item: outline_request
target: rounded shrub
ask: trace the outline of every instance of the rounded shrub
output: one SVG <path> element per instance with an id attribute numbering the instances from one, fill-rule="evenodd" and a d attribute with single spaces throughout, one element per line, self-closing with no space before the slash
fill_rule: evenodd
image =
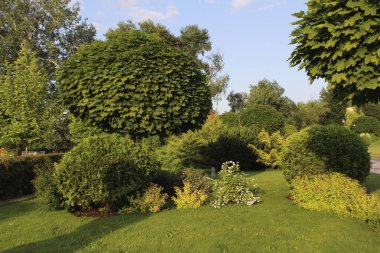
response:
<path id="1" fill-rule="evenodd" d="M 354 120 L 351 126 L 351 130 L 357 133 L 372 133 L 378 135 L 380 135 L 380 123 L 375 117 L 369 116 L 361 116 Z"/>
<path id="2" fill-rule="evenodd" d="M 312 126 L 290 136 L 285 143 L 281 155 L 281 162 L 285 177 L 290 182 L 296 175 L 313 174 L 318 174 L 324 171 L 340 172 L 352 178 L 362 182 L 368 175 L 370 170 L 370 157 L 368 153 L 367 148 L 358 135 L 352 132 L 348 129 L 344 127 L 331 125 L 332 126 Z"/>
<path id="3" fill-rule="evenodd" d="M 361 186 L 359 182 L 339 173 L 334 173 L 297 177 L 292 182 L 292 186 L 291 195 L 295 204 L 306 209 L 336 213 L 344 216 L 355 217 L 366 221 L 370 221 L 376 224 L 380 221 L 380 203 L 376 196 L 367 194 L 366 189 Z"/>
<path id="4" fill-rule="evenodd" d="M 241 127 L 234 127 L 223 129 L 220 134 L 220 135 L 216 141 L 208 144 L 204 149 L 203 154 L 204 164 L 208 167 L 214 167 L 219 170 L 223 164 L 226 160 L 239 162 L 240 166 L 242 170 L 261 170 L 263 167 L 263 165 L 257 162 L 258 157 L 254 151 L 249 146 L 250 144 L 256 146 L 258 143 L 258 129 L 239 126 Z"/>
<path id="5" fill-rule="evenodd" d="M 282 131 L 285 123 L 285 119 L 282 113 L 276 111 L 273 107 L 266 105 L 260 105 L 256 104 L 258 105 L 253 105 L 248 108 L 240 113 L 240 121 L 243 126 L 251 127 L 253 126 L 259 129 L 265 129 L 268 133 L 273 133 L 277 131 Z"/>
<path id="6" fill-rule="evenodd" d="M 141 190 L 149 184 L 151 176 L 156 170 L 158 166 L 152 155 L 128 138 L 114 134 L 102 134 L 97 136 L 86 138 L 63 157 L 57 169 L 56 173 L 58 188 L 65 199 L 68 207 L 74 209 L 87 210 L 101 208 L 104 210 L 116 210 L 124 205 L 128 198 L 130 196 Z"/>

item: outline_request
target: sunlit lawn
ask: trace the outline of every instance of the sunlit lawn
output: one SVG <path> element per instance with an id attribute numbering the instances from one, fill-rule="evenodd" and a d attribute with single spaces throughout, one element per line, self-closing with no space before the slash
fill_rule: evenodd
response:
<path id="1" fill-rule="evenodd" d="M 380 158 L 380 140 L 379 140 L 375 142 L 370 145 L 368 149 L 371 155 L 371 157 L 376 158 Z"/>
<path id="2" fill-rule="evenodd" d="M 78 218 L 64 211 L 48 211 L 37 199 L 0 207 L 0 252 L 240 252 L 371 252 L 379 252 L 380 244 L 380 232 L 369 225 L 359 220 L 339 217 L 335 215 L 309 211 L 296 207 L 286 197 L 289 189 L 280 171 L 269 171 L 255 174 L 255 178 L 262 191 L 259 195 L 263 198 L 263 203 L 250 208 L 245 206 L 235 205 L 220 209 L 215 209 L 209 206 L 194 210 L 170 210 L 152 215 L 117 216 L 105 218 Z M 367 182 L 370 190 L 380 192 L 380 175 L 371 175 Z"/>

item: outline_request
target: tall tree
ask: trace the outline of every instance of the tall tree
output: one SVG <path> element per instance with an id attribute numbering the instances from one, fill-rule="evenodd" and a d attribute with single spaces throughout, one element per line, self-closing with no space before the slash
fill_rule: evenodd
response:
<path id="1" fill-rule="evenodd" d="M 330 108 L 329 108 L 327 103 L 325 102 L 321 102 L 317 100 L 312 100 L 305 103 L 301 102 L 297 104 L 298 109 L 294 115 L 293 116 L 294 125 L 299 129 L 301 129 L 314 124 L 320 124 L 324 122 L 326 115 L 330 112 Z"/>
<path id="2" fill-rule="evenodd" d="M 296 27 L 291 34 L 292 38 L 291 44 L 296 46 L 290 57 L 290 65 L 304 69 L 312 82 L 319 78 L 325 79 L 329 84 L 329 88 L 335 90 L 341 98 L 350 98 L 354 104 L 361 104 L 369 102 L 379 102 L 380 96 L 380 1 L 376 0 L 307 0 L 307 12 L 302 11 L 293 15 L 299 19 L 293 23 Z"/>
<path id="3" fill-rule="evenodd" d="M 81 44 L 93 41 L 95 34 L 95 30 L 94 26 L 89 24 L 79 16 L 79 3 L 72 4 L 72 0 L 0 0 L 0 67 L 6 61 L 11 62 L 15 61 L 21 48 L 21 44 L 24 40 L 28 41 L 32 50 L 36 53 L 39 60 L 41 60 L 47 74 L 51 77 L 58 65 L 72 53 L 76 51 Z"/>
<path id="4" fill-rule="evenodd" d="M 230 107 L 230 111 L 233 112 L 241 112 L 243 109 L 247 99 L 247 94 L 244 92 L 236 92 L 231 91 L 229 95 L 227 97 L 228 104 Z"/>
<path id="5" fill-rule="evenodd" d="M 39 141 L 40 141 L 43 126 L 44 118 L 47 112 L 47 106 L 50 102 L 48 97 L 50 87 L 48 83 L 48 79 L 44 70 L 39 64 L 36 56 L 25 43 L 22 46 L 19 57 L 14 63 L 5 63 L 5 73 L 0 76 L 0 116 L 2 120 L 0 128 L 0 145 L 15 148 L 19 151 Z"/>
<path id="6" fill-rule="evenodd" d="M 228 74 L 222 74 L 223 69 L 224 67 L 223 56 L 219 53 L 213 53 L 215 54 L 210 54 L 212 55 L 208 57 L 208 61 L 206 65 L 206 69 L 208 86 L 210 90 L 213 102 L 217 105 L 218 105 L 218 103 L 221 99 L 222 95 L 225 95 L 229 82 L 230 79 Z"/>
<path id="7" fill-rule="evenodd" d="M 329 109 L 329 110 L 325 115 L 321 123 L 325 125 L 331 124 L 335 124 L 339 125 L 344 123 L 346 109 L 349 105 L 347 99 L 343 100 L 343 101 L 337 97 L 336 91 L 335 90 L 327 89 L 323 88 L 320 93 L 320 102 L 326 104 Z"/>
<path id="8" fill-rule="evenodd" d="M 286 116 L 290 116 L 296 109 L 296 104 L 290 99 L 284 95 L 285 90 L 275 81 L 271 81 L 264 79 L 259 81 L 256 85 L 251 85 L 250 92 L 248 96 L 247 105 L 259 104 L 272 106 L 272 107 L 281 112 Z"/>

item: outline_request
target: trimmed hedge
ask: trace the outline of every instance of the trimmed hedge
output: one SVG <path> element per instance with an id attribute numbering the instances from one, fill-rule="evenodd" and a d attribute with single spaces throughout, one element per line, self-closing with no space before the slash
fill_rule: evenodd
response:
<path id="1" fill-rule="evenodd" d="M 46 154 L 48 155 L 28 156 L 21 156 L 4 158 L 0 158 L 0 200 L 26 195 L 34 193 L 34 189 L 33 185 L 31 181 L 36 177 L 35 170 L 38 166 L 40 168 L 44 166 L 48 163 L 52 163 L 57 162 L 62 158 L 62 154 Z"/>

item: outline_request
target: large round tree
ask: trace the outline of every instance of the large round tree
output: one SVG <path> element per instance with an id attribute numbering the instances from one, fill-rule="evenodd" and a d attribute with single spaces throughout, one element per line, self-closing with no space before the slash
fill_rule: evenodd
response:
<path id="1" fill-rule="evenodd" d="M 290 58 L 290 64 L 305 70 L 311 81 L 320 78 L 325 79 L 341 98 L 350 98 L 356 105 L 372 101 L 378 103 L 380 96 L 380 0 L 310 0 L 307 2 L 308 10 L 293 14 L 299 20 L 292 24 L 298 26 L 292 33 L 292 43 L 296 46 Z"/>
<path id="2" fill-rule="evenodd" d="M 163 136 L 173 133 L 183 132 L 198 127 L 204 122 L 211 107 L 211 98 L 204 74 L 194 60 L 178 47 L 164 43 L 156 34 L 148 34 L 141 31 L 132 30 L 114 32 L 108 36 L 107 41 L 100 41 L 84 46 L 74 55 L 63 64 L 59 71 L 58 80 L 59 87 L 62 93 L 64 102 L 75 116 L 100 127 L 115 132 L 123 132 L 134 136 L 159 135 Z"/>

